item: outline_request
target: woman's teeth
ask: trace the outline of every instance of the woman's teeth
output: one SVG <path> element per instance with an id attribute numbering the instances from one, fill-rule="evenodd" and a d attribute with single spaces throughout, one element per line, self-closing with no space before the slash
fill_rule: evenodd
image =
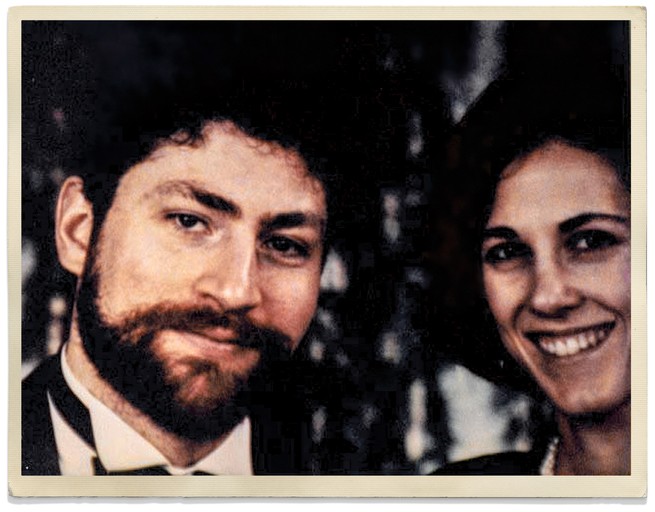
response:
<path id="1" fill-rule="evenodd" d="M 606 339 L 611 329 L 610 327 L 605 326 L 596 328 L 573 335 L 563 336 L 542 336 L 539 341 L 539 346 L 547 353 L 560 357 L 570 356 L 594 347 L 599 343 Z"/>

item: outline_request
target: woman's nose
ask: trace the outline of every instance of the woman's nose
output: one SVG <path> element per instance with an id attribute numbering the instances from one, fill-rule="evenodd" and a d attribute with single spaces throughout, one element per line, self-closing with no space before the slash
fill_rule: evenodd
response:
<path id="1" fill-rule="evenodd" d="M 581 301 L 581 294 L 573 282 L 572 277 L 555 258 L 550 260 L 537 262 L 535 267 L 530 299 L 531 310 L 538 315 L 553 317 L 562 316 L 579 305 Z"/>

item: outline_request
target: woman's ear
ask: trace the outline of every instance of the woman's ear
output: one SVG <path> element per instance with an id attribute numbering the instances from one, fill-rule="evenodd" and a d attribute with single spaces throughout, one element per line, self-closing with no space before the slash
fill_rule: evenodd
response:
<path id="1" fill-rule="evenodd" d="M 63 267 L 78 277 L 82 276 L 89 247 L 93 226 L 93 206 L 84 194 L 84 183 L 80 177 L 72 176 L 65 180 L 60 190 L 55 213 L 55 232 L 56 246 L 59 260 Z"/>

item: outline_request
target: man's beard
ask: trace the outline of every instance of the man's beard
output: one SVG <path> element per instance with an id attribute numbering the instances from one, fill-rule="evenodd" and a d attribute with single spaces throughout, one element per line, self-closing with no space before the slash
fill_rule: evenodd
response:
<path id="1" fill-rule="evenodd" d="M 100 272 L 90 260 L 79 289 L 76 303 L 79 331 L 86 352 L 102 378 L 129 402 L 163 428 L 183 438 L 200 442 L 215 439 L 228 432 L 246 416 L 255 396 L 270 395 L 270 386 L 280 383 L 285 364 L 289 361 L 291 343 L 288 337 L 276 331 L 255 326 L 244 318 L 223 315 L 210 308 L 192 308 L 166 303 L 134 311 L 115 325 L 109 325 L 102 319 L 99 307 Z M 171 371 L 171 362 L 159 357 L 154 347 L 157 336 L 165 330 L 180 331 L 184 333 L 198 333 L 213 327 L 233 328 L 237 336 L 232 342 L 240 349 L 256 350 L 259 354 L 258 362 L 250 373 L 243 374 L 223 368 L 218 362 L 189 356 L 182 361 L 182 372 L 178 360 L 175 373 Z M 205 393 L 193 393 L 191 382 L 201 379 Z"/>

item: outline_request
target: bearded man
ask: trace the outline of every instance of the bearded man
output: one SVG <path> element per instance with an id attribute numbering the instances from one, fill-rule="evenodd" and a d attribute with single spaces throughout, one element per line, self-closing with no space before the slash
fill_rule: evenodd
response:
<path id="1" fill-rule="evenodd" d="M 173 98 L 158 91 L 117 101 L 108 119 L 82 138 L 90 146 L 80 160 L 80 171 L 68 177 L 61 187 L 55 211 L 55 242 L 60 263 L 77 281 L 68 337 L 59 354 L 43 363 L 22 384 L 22 471 L 24 475 L 209 474 L 295 473 L 302 451 L 302 432 L 290 436 L 271 401 L 286 402 L 287 411 L 298 407 L 279 383 L 289 372 L 288 361 L 309 327 L 316 308 L 326 243 L 327 194 L 319 163 L 308 149 L 309 131 L 287 112 L 280 114 L 275 97 L 242 87 L 245 96 L 222 96 L 210 87 L 201 94 L 191 85 Z M 284 95 L 302 103 L 302 94 L 286 83 Z M 312 114 L 300 109 L 301 118 Z"/>

